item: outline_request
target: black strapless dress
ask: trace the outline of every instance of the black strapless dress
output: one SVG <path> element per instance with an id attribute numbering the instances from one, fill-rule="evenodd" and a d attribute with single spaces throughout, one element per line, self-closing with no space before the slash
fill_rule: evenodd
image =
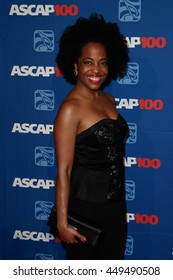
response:
<path id="1" fill-rule="evenodd" d="M 81 242 L 77 244 L 66 244 L 67 259 L 87 259 L 91 260 L 98 259 L 123 259 L 125 246 L 127 229 L 126 226 L 126 205 L 125 198 L 124 175 L 124 167 L 123 163 L 124 149 L 124 141 L 128 131 L 127 123 L 119 113 L 117 120 L 109 119 L 102 119 L 84 131 L 77 135 L 76 140 L 75 155 L 71 179 L 71 183 L 69 205 L 69 209 L 76 213 L 77 213 L 102 226 L 105 230 L 104 238 L 97 249 L 91 249 Z"/>

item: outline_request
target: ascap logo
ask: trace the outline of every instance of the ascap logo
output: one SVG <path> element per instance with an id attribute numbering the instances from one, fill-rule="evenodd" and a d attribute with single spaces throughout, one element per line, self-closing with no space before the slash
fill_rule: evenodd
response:
<path id="1" fill-rule="evenodd" d="M 36 253 L 35 256 L 35 260 L 54 260 L 54 256 L 53 255 L 40 253 Z"/>
<path id="2" fill-rule="evenodd" d="M 52 75 L 56 74 L 57 77 L 63 76 L 62 75 L 58 67 L 46 66 L 24 66 L 14 65 L 11 72 L 11 76 L 25 76 L 40 77 L 38 76 L 46 77 L 50 77 Z"/>
<path id="3" fill-rule="evenodd" d="M 166 43 L 166 38 L 161 36 L 156 38 L 155 38 L 151 36 L 149 37 L 126 37 L 127 44 L 129 48 L 135 48 L 137 46 L 141 45 L 142 48 L 155 48 L 153 47 L 159 48 L 163 48 L 165 47 L 167 42 Z"/>
<path id="4" fill-rule="evenodd" d="M 30 4 L 32 5 L 23 4 L 19 5 L 13 4 L 10 9 L 9 15 L 12 16 L 14 15 L 19 16 L 28 16 L 26 15 L 33 16 L 40 16 L 38 15 L 45 16 L 51 16 L 49 15 L 54 14 L 57 16 L 76 16 L 78 13 L 78 6 L 73 4 L 69 5 L 69 6 L 64 4 L 62 5 L 40 5 Z"/>
<path id="5" fill-rule="evenodd" d="M 120 21 L 125 22 L 136 22 L 140 20 L 141 18 L 141 0 L 119 0 L 119 4 L 118 15 Z"/>
<path id="6" fill-rule="evenodd" d="M 55 74 L 55 70 L 54 67 L 50 66 L 22 66 L 14 65 L 11 72 L 11 76 L 16 76 L 14 75 L 21 76 L 28 76 L 37 77 L 41 76 L 46 77 L 50 77 L 50 75 Z"/>
<path id="7" fill-rule="evenodd" d="M 34 232 L 27 231 L 15 230 L 15 232 L 13 236 L 13 239 L 18 239 L 28 241 L 28 240 L 37 241 L 49 242 L 53 240 L 54 240 L 54 239 L 53 235 L 49 233 L 40 232 L 32 231 Z"/>
<path id="8" fill-rule="evenodd" d="M 24 133 L 41 134 L 51 134 L 53 131 L 53 125 L 51 124 L 37 124 L 21 123 L 23 124 L 18 123 L 14 123 L 12 130 L 12 133 L 16 133 L 16 132 L 20 133 Z"/>
<path id="9" fill-rule="evenodd" d="M 20 16 L 24 16 L 28 15 L 32 16 L 36 16 L 40 15 L 44 16 L 48 16 L 53 13 L 55 12 L 54 6 L 52 5 L 34 5 L 36 4 L 29 5 L 25 4 L 19 5 L 14 4 L 10 6 L 12 7 L 11 8 L 9 14 L 11 16 L 15 15 Z"/>
<path id="10" fill-rule="evenodd" d="M 140 168 L 151 168 L 156 169 L 160 168 L 161 164 L 161 161 L 157 158 L 152 159 L 146 158 L 140 158 L 130 157 L 126 157 L 128 158 L 124 158 L 124 166 L 127 167 L 131 167 L 135 165 L 136 165 Z"/>
<path id="11" fill-rule="evenodd" d="M 44 167 L 52 167 L 54 165 L 55 159 L 54 160 L 55 156 L 55 152 L 53 147 L 52 147 L 39 146 L 35 147 L 35 163 L 37 166 Z"/>
<path id="12" fill-rule="evenodd" d="M 126 196 L 126 200 L 131 201 L 135 199 L 135 182 L 131 180 L 125 180 L 125 186 Z"/>
<path id="13" fill-rule="evenodd" d="M 132 236 L 127 236 L 126 245 L 125 255 L 132 255 L 133 254 L 134 240 Z"/>
<path id="14" fill-rule="evenodd" d="M 137 125 L 134 123 L 128 123 L 129 132 L 129 136 L 127 140 L 126 141 L 127 144 L 132 144 L 136 143 L 137 139 Z"/>
<path id="15" fill-rule="evenodd" d="M 34 92 L 34 106 L 36 110 L 43 111 L 50 111 L 54 110 L 55 102 L 55 96 L 54 91 L 50 90 L 41 90 L 39 89 Z"/>
<path id="16" fill-rule="evenodd" d="M 32 178 L 33 179 L 28 178 L 24 178 L 16 177 L 13 182 L 12 187 L 30 188 L 36 189 L 40 189 L 40 188 L 49 190 L 50 188 L 55 187 L 55 181 L 53 180 L 44 179 L 40 179 Z"/>
<path id="17" fill-rule="evenodd" d="M 54 49 L 54 32 L 51 30 L 35 30 L 34 33 L 34 50 L 37 52 L 52 52 Z"/>
<path id="18" fill-rule="evenodd" d="M 129 109 L 134 109 L 135 107 L 139 107 L 140 110 L 162 110 L 164 105 L 163 101 L 159 99 L 154 100 L 148 99 L 137 99 L 115 98 L 116 103 L 117 105 L 117 109 L 124 109 L 122 108 Z"/>
<path id="19" fill-rule="evenodd" d="M 128 63 L 128 66 L 126 74 L 123 78 L 118 77 L 117 81 L 120 85 L 121 84 L 136 85 L 139 81 L 139 64 L 135 62 L 132 62 Z"/>
<path id="20" fill-rule="evenodd" d="M 144 224 L 157 225 L 159 221 L 159 220 L 158 216 L 154 215 L 141 214 L 127 213 L 127 221 L 128 223 L 132 221 L 134 221 L 138 224 Z"/>
<path id="21" fill-rule="evenodd" d="M 53 202 L 49 201 L 36 201 L 35 204 L 35 218 L 38 220 L 48 220 L 49 216 L 50 216 L 51 210 L 54 204 Z"/>

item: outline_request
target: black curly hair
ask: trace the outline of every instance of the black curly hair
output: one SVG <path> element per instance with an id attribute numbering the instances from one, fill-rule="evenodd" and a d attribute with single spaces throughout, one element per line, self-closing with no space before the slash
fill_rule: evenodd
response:
<path id="1" fill-rule="evenodd" d="M 89 18 L 80 17 L 75 24 L 68 26 L 64 31 L 60 39 L 59 44 L 59 51 L 56 57 L 56 63 L 67 82 L 71 84 L 76 84 L 77 78 L 73 73 L 74 65 L 78 60 L 81 54 L 83 47 L 88 43 L 93 42 L 102 43 L 105 47 L 107 52 L 108 60 L 109 72 L 107 80 L 107 85 L 112 79 L 116 80 L 118 76 L 122 78 L 125 74 L 127 69 L 127 63 L 129 62 L 128 49 L 126 40 L 124 36 L 120 33 L 118 25 L 116 23 L 106 22 L 103 16 L 99 14 L 91 14 Z"/>

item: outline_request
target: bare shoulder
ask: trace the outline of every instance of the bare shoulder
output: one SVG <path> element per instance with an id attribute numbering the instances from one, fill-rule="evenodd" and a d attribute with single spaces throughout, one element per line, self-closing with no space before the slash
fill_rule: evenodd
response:
<path id="1" fill-rule="evenodd" d="M 74 117 L 77 113 L 78 107 L 79 109 L 79 105 L 77 101 L 77 100 L 70 98 L 69 99 L 65 99 L 60 106 L 58 111 L 57 114 L 56 119 L 61 116 L 65 117 L 69 116 L 69 117 L 73 116 Z"/>
<path id="2" fill-rule="evenodd" d="M 72 98 L 74 97 L 67 96 L 64 100 L 60 106 L 55 119 L 54 126 L 54 130 L 56 130 L 56 128 L 65 127 L 69 127 L 75 129 L 73 130 L 77 130 L 80 120 L 79 114 L 80 102 L 77 98 Z"/>
<path id="3" fill-rule="evenodd" d="M 110 93 L 104 92 L 105 97 L 112 103 L 115 105 L 116 105 L 116 103 L 115 99 Z"/>

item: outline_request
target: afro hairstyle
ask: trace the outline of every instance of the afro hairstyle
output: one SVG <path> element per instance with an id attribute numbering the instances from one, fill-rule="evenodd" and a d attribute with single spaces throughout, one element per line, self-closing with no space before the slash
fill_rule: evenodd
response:
<path id="1" fill-rule="evenodd" d="M 103 16 L 99 14 L 94 13 L 87 18 L 82 17 L 78 18 L 75 24 L 66 27 L 58 42 L 59 46 L 59 50 L 56 59 L 56 63 L 60 70 L 66 81 L 73 85 L 75 85 L 77 81 L 77 77 L 73 74 L 74 65 L 78 60 L 82 52 L 83 47 L 87 44 L 91 42 L 95 42 L 100 43 L 104 45 L 107 53 L 108 61 L 109 73 L 105 84 L 109 84 L 112 79 L 115 80 L 119 77 L 123 77 L 127 70 L 127 65 L 130 60 L 129 58 L 128 51 L 127 43 L 125 38 L 120 32 L 117 23 L 106 22 Z"/>

